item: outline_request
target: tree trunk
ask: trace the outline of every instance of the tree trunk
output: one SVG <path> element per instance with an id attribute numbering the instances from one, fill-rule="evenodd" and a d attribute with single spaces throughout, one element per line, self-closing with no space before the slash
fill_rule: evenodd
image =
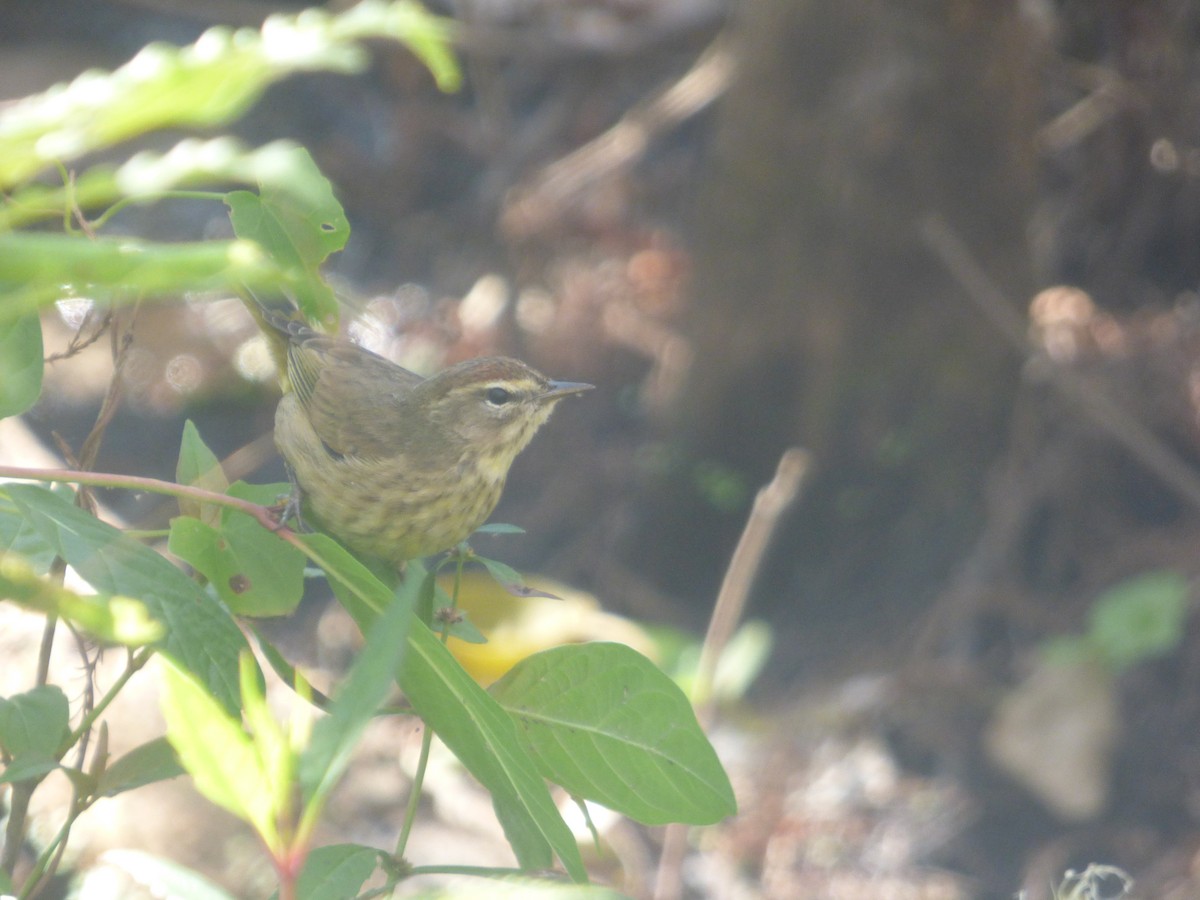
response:
<path id="1" fill-rule="evenodd" d="M 696 277 L 687 327 L 695 358 L 685 384 L 663 416 L 663 433 L 681 436 L 671 459 L 685 460 L 651 486 L 630 554 L 636 569 L 660 574 L 670 592 L 692 596 L 703 615 L 744 520 L 745 508 L 714 508 L 739 483 L 750 491 L 768 479 L 783 448 L 796 443 L 813 450 L 818 468 L 801 508 L 778 538 L 770 567 L 771 597 L 805 619 L 854 617 L 879 603 L 912 613 L 912 601 L 929 596 L 978 521 L 983 477 L 1002 440 L 1020 360 L 967 301 L 919 237 L 919 222 L 929 213 L 941 214 L 1019 304 L 1027 302 L 1031 281 L 1025 235 L 1033 188 L 1031 43 L 1010 5 L 981 0 L 852 0 L 747 0 L 734 27 L 740 74 L 721 108 L 706 182 L 697 201 L 694 237 Z"/>

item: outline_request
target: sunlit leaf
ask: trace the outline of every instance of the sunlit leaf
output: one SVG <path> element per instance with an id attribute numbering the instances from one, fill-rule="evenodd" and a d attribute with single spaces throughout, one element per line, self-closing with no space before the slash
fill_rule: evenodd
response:
<path id="1" fill-rule="evenodd" d="M 172 664 L 164 666 L 162 709 L 167 725 L 167 736 L 182 765 L 192 777 L 196 787 L 207 799 L 250 824 L 270 847 L 279 845 L 276 817 L 276 786 L 254 741 L 243 729 L 241 721 L 228 713 L 192 675 Z"/>
<path id="2" fill-rule="evenodd" d="M 591 643 L 552 648 L 522 660 L 492 688 L 492 693 L 519 724 L 519 733 L 530 748 L 543 775 L 566 788 L 572 795 L 595 801 L 647 824 L 678 822 L 708 825 L 737 812 L 731 784 L 682 691 L 647 659 L 622 643 Z"/>
<path id="3" fill-rule="evenodd" d="M 73 623 L 82 630 L 103 641 L 139 646 L 159 641 L 166 634 L 163 626 L 151 618 L 145 605 L 133 598 L 103 595 L 83 596 L 44 576 L 38 575 L 25 559 L 15 554 L 0 552 L 0 597 L 40 613 L 57 616 Z"/>

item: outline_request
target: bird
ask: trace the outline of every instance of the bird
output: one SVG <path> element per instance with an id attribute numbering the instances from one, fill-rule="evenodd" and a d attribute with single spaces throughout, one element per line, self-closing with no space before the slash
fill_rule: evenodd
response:
<path id="1" fill-rule="evenodd" d="M 500 498 L 511 465 L 563 398 L 594 389 L 590 384 L 552 380 L 521 361 L 504 356 L 469 359 L 425 378 L 347 339 L 324 334 L 268 309 L 256 316 L 269 332 L 275 354 L 286 361 L 280 378 L 284 392 L 275 413 L 275 443 L 288 467 L 306 517 L 355 552 L 402 569 L 404 562 L 454 548 L 486 521 Z"/>

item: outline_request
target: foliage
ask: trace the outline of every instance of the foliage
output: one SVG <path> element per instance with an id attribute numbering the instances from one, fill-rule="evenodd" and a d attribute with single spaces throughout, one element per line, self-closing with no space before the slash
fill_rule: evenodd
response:
<path id="1" fill-rule="evenodd" d="M 77 703 L 44 678 L 27 692 L 0 699 L 0 781 L 11 784 L 9 847 L 25 832 L 27 800 L 52 770 L 67 774 L 75 794 L 60 828 L 21 883 L 12 884 L 16 853 L 4 855 L 0 884 L 22 898 L 33 894 L 57 866 L 73 824 L 95 801 L 187 772 L 203 795 L 253 826 L 278 872 L 281 897 L 351 897 L 380 871 L 390 888 L 412 872 L 403 856 L 419 793 L 422 765 L 395 852 L 353 845 L 312 848 L 314 828 L 363 731 L 397 682 L 430 739 L 434 731 L 491 793 L 497 815 L 525 874 L 560 865 L 573 882 L 588 881 L 576 842 L 559 813 L 545 780 L 646 822 L 712 823 L 736 810 L 730 784 L 680 690 L 648 661 L 623 645 L 595 644 L 555 648 L 524 660 L 489 694 L 476 684 L 444 647 L 451 617 L 434 614 L 437 569 L 474 560 L 509 586 L 520 579 L 508 566 L 462 551 L 428 571 L 415 563 L 395 588 L 324 534 L 297 534 L 275 525 L 267 508 L 286 486 L 228 484 L 215 456 L 189 422 L 182 437 L 176 484 L 80 471 L 53 474 L 5 470 L 8 476 L 60 484 L 0 484 L 0 597 L 101 641 L 125 646 L 126 669 L 99 697 Z M 288 294 L 310 321 L 335 325 L 338 307 L 319 266 L 346 243 L 350 229 L 332 188 L 303 148 L 284 142 L 249 149 L 228 138 L 186 139 L 164 154 L 139 153 L 122 162 L 67 168 L 93 153 L 156 129 L 219 126 L 244 113 L 271 82 L 301 70 L 355 71 L 366 63 L 363 38 L 399 39 L 424 61 L 444 88 L 457 84 L 457 70 L 446 46 L 447 26 L 412 3 L 367 1 L 335 16 L 319 11 L 269 19 L 260 31 L 213 29 L 188 48 L 151 46 L 114 73 L 90 73 L 5 109 L 0 119 L 0 417 L 20 414 L 39 397 L 43 365 L 39 311 L 63 297 L 86 298 L 100 308 L 200 292 Z M 333 698 L 318 697 L 280 651 L 258 636 L 258 649 L 299 698 L 288 723 L 278 722 L 265 704 L 264 679 L 242 627 L 244 617 L 287 615 L 298 605 L 308 564 L 315 564 L 367 637 L 364 648 Z M 236 238 L 185 243 L 108 236 L 104 227 L 126 205 L 166 202 L 181 195 L 227 205 Z M 156 490 L 178 498 L 181 514 L 171 522 L 167 547 L 195 571 L 191 578 L 144 543 L 93 516 L 71 483 Z M 110 702 L 153 657 L 162 661 L 166 733 L 110 763 L 102 714 Z M 178 897 L 223 897 L 222 891 L 179 866 L 125 849 L 107 859 Z M 85 595 L 61 583 L 65 564 L 96 593 Z M 573 897 L 586 887 L 550 889 Z"/>
<path id="2" fill-rule="evenodd" d="M 1165 655 L 1174 650 L 1182 642 L 1187 608 L 1188 584 L 1181 574 L 1173 571 L 1162 570 L 1145 573 L 1114 585 L 1097 598 L 1089 613 L 1087 628 L 1084 635 L 1058 639 L 1045 648 L 1053 659 L 1097 659 L 1115 674 L 1145 660 Z"/>

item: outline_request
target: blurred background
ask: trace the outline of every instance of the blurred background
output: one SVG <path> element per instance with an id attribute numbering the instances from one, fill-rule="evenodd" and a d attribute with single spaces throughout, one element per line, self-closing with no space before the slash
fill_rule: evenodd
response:
<path id="1" fill-rule="evenodd" d="M 328 270 L 347 300 L 343 328 L 370 348 L 423 373 L 487 352 L 519 356 L 554 377 L 597 384 L 585 400 L 565 404 L 517 463 L 495 520 L 521 524 L 526 537 L 480 538 L 479 550 L 593 594 L 606 611 L 701 634 L 754 497 L 789 446 L 808 449 L 813 463 L 800 500 L 784 514 L 753 588 L 749 615 L 765 624 L 774 646 L 749 694 L 730 708 L 715 737 L 738 787 L 742 815 L 707 834 L 684 871 L 689 897 L 1046 897 L 1067 871 L 1105 862 L 1134 875 L 1140 897 L 1200 897 L 1200 643 L 1190 614 L 1200 535 L 1200 5 L 1186 0 L 852 0 L 445 0 L 429 8 L 459 20 L 466 88 L 446 96 L 404 51 L 381 45 L 366 77 L 297 77 L 273 88 L 237 129 L 252 144 L 288 136 L 306 145 L 343 202 L 354 233 Z M 182 422 L 191 417 L 237 478 L 283 480 L 269 435 L 277 392 L 249 320 L 236 301 L 190 298 L 140 310 L 120 407 L 96 468 L 172 478 Z M 0 95 L 14 99 L 94 67 L 115 68 L 152 40 L 185 45 L 213 24 L 258 26 L 267 14 L 303 5 L 249 0 L 0 1 Z M 52 370 L 29 427 L 76 448 L 90 427 L 112 367 L 108 339 Z M 228 234 L 226 212 L 210 204 L 169 203 L 121 214 L 111 228 L 181 240 Z M 135 526 L 160 527 L 173 510 L 150 497 L 104 497 Z M 46 323 L 49 351 L 65 346 L 81 314 L 67 307 Z M 631 894 L 645 895 L 652 867 L 631 851 L 620 858 Z M 1099 874 L 1094 896 L 1117 896 L 1120 878 Z M 634 842 L 652 859 L 656 836 Z"/>

